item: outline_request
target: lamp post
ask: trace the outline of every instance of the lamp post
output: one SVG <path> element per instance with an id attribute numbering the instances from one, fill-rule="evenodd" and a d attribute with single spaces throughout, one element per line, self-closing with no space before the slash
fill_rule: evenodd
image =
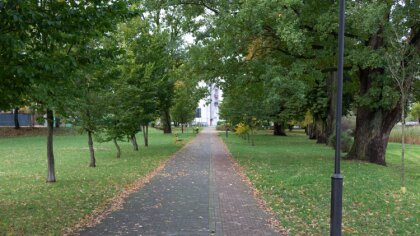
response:
<path id="1" fill-rule="evenodd" d="M 341 127 L 342 105 L 343 75 L 344 53 L 344 40 L 345 18 L 345 0 L 339 0 L 339 23 L 338 46 L 338 53 L 337 88 L 336 127 L 336 137 L 335 156 L 335 160 L 334 173 L 331 178 L 332 183 L 331 186 L 331 211 L 330 234 L 332 236 L 341 236 L 342 220 L 342 198 L 343 182 L 343 178 L 340 172 L 341 136 Z"/>

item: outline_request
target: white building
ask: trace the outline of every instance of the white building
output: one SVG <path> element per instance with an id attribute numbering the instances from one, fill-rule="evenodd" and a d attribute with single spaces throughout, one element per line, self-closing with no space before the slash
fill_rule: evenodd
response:
<path id="1" fill-rule="evenodd" d="M 219 116 L 219 106 L 222 100 L 222 91 L 214 84 L 205 84 L 203 83 L 199 85 L 203 85 L 207 87 L 209 92 L 209 96 L 208 97 L 203 99 L 199 101 L 199 106 L 196 110 L 196 117 L 194 121 L 194 123 L 198 125 L 209 126 L 215 126 L 220 119 Z"/>

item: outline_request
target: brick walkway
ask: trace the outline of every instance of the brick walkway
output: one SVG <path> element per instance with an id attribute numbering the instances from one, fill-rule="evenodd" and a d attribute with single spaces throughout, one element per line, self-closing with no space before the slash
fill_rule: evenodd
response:
<path id="1" fill-rule="evenodd" d="M 253 235 L 279 235 L 267 224 L 269 217 L 259 207 L 250 190 L 235 171 L 222 142 L 215 132 L 210 129 L 205 129 L 195 140 L 188 144 L 169 161 L 162 172 L 157 175 L 139 191 L 130 195 L 125 204 L 123 209 L 113 212 L 99 224 L 92 228 L 87 228 L 80 231 L 81 235 L 226 235 L 238 236 Z"/>

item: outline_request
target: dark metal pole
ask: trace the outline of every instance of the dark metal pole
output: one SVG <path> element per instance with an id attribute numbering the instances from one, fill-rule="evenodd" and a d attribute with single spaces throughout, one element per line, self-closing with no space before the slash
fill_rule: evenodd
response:
<path id="1" fill-rule="evenodd" d="M 343 178 L 340 172 L 341 132 L 342 103 L 343 77 L 344 51 L 344 40 L 345 18 L 345 0 L 340 0 L 339 5 L 339 18 L 338 51 L 338 62 L 337 85 L 337 96 L 336 119 L 336 137 L 335 158 L 335 162 L 334 173 L 332 177 L 331 204 L 331 212 L 330 235 L 333 236 L 341 236 L 342 220 L 342 200 L 343 182 Z"/>

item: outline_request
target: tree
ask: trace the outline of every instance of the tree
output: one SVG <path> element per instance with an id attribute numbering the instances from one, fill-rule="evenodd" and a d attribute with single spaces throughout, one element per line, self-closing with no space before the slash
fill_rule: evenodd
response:
<path id="1" fill-rule="evenodd" d="M 31 17 L 36 11 L 32 2 L 18 0 L 16 1 L 1 1 L 0 4 L 0 92 L 2 95 L 0 98 L 0 110 L 6 110 L 13 109 L 15 128 L 20 128 L 18 117 L 19 107 L 26 104 L 27 93 L 29 93 L 30 83 L 30 79 L 33 74 L 31 61 L 27 54 L 27 43 L 30 38 Z"/>
<path id="2" fill-rule="evenodd" d="M 420 121 L 420 103 L 417 102 L 416 104 L 415 102 L 411 110 L 411 116 L 418 120 L 419 123 Z"/>
<path id="3" fill-rule="evenodd" d="M 117 50 L 114 48 L 108 48 L 96 38 L 88 45 L 78 50 L 80 65 L 74 74 L 72 79 L 73 83 L 69 89 L 73 95 L 66 102 L 65 113 L 74 119 L 74 123 L 80 127 L 81 131 L 86 133 L 88 138 L 88 143 L 90 158 L 90 167 L 96 167 L 95 150 L 94 152 L 93 135 L 99 130 L 101 119 L 105 115 L 102 102 L 105 98 L 103 95 L 109 88 L 114 77 L 113 63 L 117 60 L 115 56 Z"/>
<path id="4" fill-rule="evenodd" d="M 283 136 L 286 135 L 285 131 L 285 127 L 289 121 L 296 119 L 301 119 L 304 115 L 305 111 L 304 106 L 305 85 L 302 81 L 291 78 L 285 77 L 273 77 L 267 84 L 269 85 L 264 89 L 268 94 L 267 105 L 269 110 L 267 112 L 270 116 L 274 123 L 274 135 L 279 135 Z"/>
<path id="5" fill-rule="evenodd" d="M 386 165 L 385 155 L 389 134 L 391 130 L 398 121 L 402 112 L 401 107 L 405 106 L 404 102 L 399 93 L 399 88 L 395 84 L 391 76 L 386 73 L 386 67 L 384 61 L 384 51 L 392 50 L 390 46 L 387 42 L 394 37 L 385 33 L 390 29 L 393 21 L 397 20 L 401 16 L 405 17 L 404 23 L 398 26 L 401 30 L 407 32 L 405 36 L 408 40 L 408 44 L 417 47 L 417 52 L 420 51 L 420 27 L 415 23 L 416 15 L 416 5 L 415 1 L 389 1 L 380 4 L 370 10 L 366 9 L 367 13 L 372 14 L 369 18 L 369 23 L 364 31 L 358 33 L 358 35 L 366 34 L 365 41 L 366 47 L 363 51 L 353 50 L 360 53 L 352 62 L 360 67 L 359 72 L 359 82 L 360 86 L 358 98 L 355 139 L 353 146 L 347 157 L 351 159 L 357 159 L 366 160 L 374 163 Z M 357 19 L 353 27 L 357 29 L 357 24 L 362 23 Z M 371 7 L 375 2 L 365 4 Z"/>
<path id="6" fill-rule="evenodd" d="M 191 78 L 185 78 L 186 75 L 192 75 L 185 70 L 185 66 L 182 66 L 173 72 L 176 73 L 175 78 L 179 78 L 175 84 L 175 89 L 174 100 L 172 108 L 171 107 L 173 120 L 180 124 L 182 133 L 184 132 L 184 125 L 192 121 L 195 117 L 195 111 L 198 105 L 199 100 L 203 98 L 205 94 L 205 88 L 198 87 L 197 82 Z"/>
<path id="7" fill-rule="evenodd" d="M 420 78 L 419 78 L 415 79 L 415 80 L 413 84 L 413 90 L 412 92 L 413 96 L 413 100 L 419 102 L 420 102 Z"/>
<path id="8" fill-rule="evenodd" d="M 290 77 L 299 79 L 310 85 L 318 78 L 326 79 L 336 70 L 337 20 L 338 3 L 333 1 L 284 1 L 280 2 L 263 0 L 257 1 L 229 1 L 230 5 L 226 8 L 219 8 L 225 1 L 212 4 L 212 8 L 222 10 L 206 15 L 208 21 L 206 31 L 197 33 L 198 43 L 212 56 L 204 55 L 209 59 L 217 61 L 219 67 L 213 67 L 214 63 L 205 60 L 201 64 L 205 68 L 211 69 L 220 68 L 221 77 L 227 84 L 237 80 L 232 75 L 230 68 L 241 67 L 249 68 L 259 61 L 272 61 L 294 76 Z M 386 165 L 385 153 L 390 131 L 399 119 L 401 113 L 398 89 L 386 72 L 384 61 L 384 54 L 388 47 L 387 41 L 389 36 L 385 34 L 390 24 L 397 14 L 404 15 L 404 22 L 399 26 L 409 30 L 405 36 L 410 44 L 420 51 L 420 28 L 416 22 L 418 11 L 416 1 L 398 1 L 352 1 L 347 4 L 347 13 L 345 69 L 346 77 L 359 87 L 352 106 L 356 109 L 357 122 L 353 147 L 346 157 Z M 252 70 L 255 79 L 266 72 L 262 70 Z"/>
<path id="9" fill-rule="evenodd" d="M 401 96 L 400 101 L 402 132 L 401 142 L 402 146 L 401 153 L 401 163 L 402 167 L 401 174 L 401 190 L 404 194 L 406 190 L 405 183 L 405 140 L 406 108 L 412 84 L 415 79 L 415 77 L 419 75 L 420 62 L 415 50 L 404 37 L 408 32 L 398 32 L 395 27 L 391 27 L 391 34 L 394 34 L 394 37 L 390 37 L 390 46 L 385 55 L 386 57 L 386 66 L 390 75 L 398 87 Z M 404 29 L 402 26 L 398 29 Z"/>
<path id="10" fill-rule="evenodd" d="M 48 134 L 47 150 L 48 166 L 48 175 L 47 182 L 55 182 L 53 143 L 53 110 L 64 113 L 65 107 L 65 102 L 68 98 L 68 88 L 71 87 L 71 75 L 77 69 L 78 61 L 77 48 L 82 48 L 89 42 L 91 38 L 101 35 L 110 30 L 115 25 L 115 21 L 120 20 L 127 12 L 126 1 L 100 1 L 90 2 L 47 1 L 41 0 L 31 2 L 26 4 L 31 14 L 25 22 L 29 26 L 23 29 L 29 36 L 27 41 L 25 41 L 25 55 L 27 55 L 31 70 L 30 96 L 30 100 L 37 104 L 40 108 L 45 110 L 47 114 Z"/>

